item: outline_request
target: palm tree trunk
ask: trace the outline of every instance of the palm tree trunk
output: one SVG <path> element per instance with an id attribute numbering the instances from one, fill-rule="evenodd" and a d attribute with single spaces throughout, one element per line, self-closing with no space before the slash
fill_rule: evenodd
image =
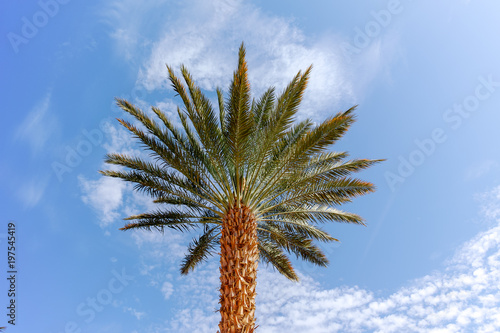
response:
<path id="1" fill-rule="evenodd" d="M 221 319 L 218 333 L 253 333 L 255 329 L 255 315 L 256 280 L 258 261 L 258 249 L 257 224 L 251 211 L 246 207 L 235 205 L 223 219 L 221 239 L 221 253 L 220 276 L 221 285 L 220 292 L 220 309 Z"/>

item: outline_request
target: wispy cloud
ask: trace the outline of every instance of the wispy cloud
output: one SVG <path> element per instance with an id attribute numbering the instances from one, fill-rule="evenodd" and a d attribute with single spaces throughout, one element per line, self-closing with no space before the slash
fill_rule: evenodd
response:
<path id="1" fill-rule="evenodd" d="M 482 177 L 489 173 L 492 170 L 498 167 L 498 163 L 496 161 L 490 160 L 488 159 L 475 164 L 467 169 L 466 172 L 465 179 L 468 180 L 474 180 Z"/>
<path id="2" fill-rule="evenodd" d="M 291 332 L 305 333 L 358 332 L 498 332 L 500 328 L 500 264 L 500 222 L 498 213 L 500 206 L 500 186 L 483 195 L 484 213 L 497 220 L 493 227 L 480 233 L 460 247 L 442 270 L 409 282 L 403 287 L 388 296 L 378 296 L 375 292 L 355 286 L 343 286 L 326 290 L 310 276 L 304 275 L 298 285 L 265 268 L 259 269 L 257 305 L 257 317 L 260 332 L 266 333 Z M 198 332 L 214 332 L 219 317 L 211 311 L 217 307 L 218 276 L 215 262 L 211 262 L 192 274 L 177 280 L 173 285 L 179 298 L 187 305 L 172 315 L 172 319 L 164 329 L 168 332 L 192 332 L 195 327 Z M 193 326 L 192 318 L 196 318 L 196 327 Z"/>
<path id="3" fill-rule="evenodd" d="M 118 179 L 112 178 L 106 178 L 102 177 L 97 180 L 87 180 L 84 176 L 79 176 L 78 179 L 83 193 L 82 198 L 83 202 L 89 205 L 95 209 L 99 215 L 101 227 L 106 227 L 121 217 L 117 211 L 122 205 L 123 192 L 126 186 L 124 182 Z"/>
<path id="4" fill-rule="evenodd" d="M 164 299 L 168 300 L 172 294 L 173 294 L 174 290 L 172 283 L 171 283 L 167 281 L 165 282 L 164 282 L 162 286 L 161 291 L 163 293 Z"/>
<path id="5" fill-rule="evenodd" d="M 500 294 L 498 287 L 500 280 L 500 227 L 497 226 L 473 238 L 459 250 L 444 272 L 438 272 L 414 281 L 387 297 L 376 297 L 373 292 L 355 287 L 344 287 L 327 290 L 322 289 L 310 278 L 306 278 L 299 286 L 275 279 L 265 278 L 260 293 L 260 315 L 262 332 L 278 332 L 282 330 L 293 330 L 297 332 L 421 332 L 460 332 L 464 331 L 485 332 L 496 332 L 500 327 Z"/>
<path id="6" fill-rule="evenodd" d="M 298 71 L 314 65 L 309 86 L 299 116 L 317 117 L 321 118 L 338 110 L 339 105 L 356 104 L 362 99 L 368 84 L 381 74 L 387 80 L 391 80 L 388 66 L 400 52 L 400 36 L 397 25 L 391 25 L 371 40 L 371 44 L 354 57 L 347 59 L 341 46 L 347 42 L 352 43 L 352 36 L 343 36 L 330 32 L 312 36 L 305 33 L 292 19 L 264 12 L 254 5 L 247 2 L 236 0 L 218 0 L 214 1 L 190 0 L 176 4 L 161 0 L 148 1 L 139 5 L 128 1 L 114 1 L 103 11 L 112 32 L 110 36 L 117 43 L 118 53 L 140 66 L 137 84 L 150 90 L 169 87 L 165 63 L 177 69 L 180 64 L 186 65 L 202 89 L 213 90 L 217 87 L 226 89 L 235 66 L 238 46 L 243 40 L 247 45 L 250 81 L 255 95 L 259 95 L 270 86 L 275 86 L 280 91 Z M 159 17 L 158 12 L 170 13 Z"/>
<path id="7" fill-rule="evenodd" d="M 314 65 L 310 83 L 301 111 L 301 116 L 316 117 L 318 112 L 326 109 L 330 112 L 337 111 L 336 106 L 340 101 L 351 103 L 355 102 L 353 86 L 354 79 L 349 76 L 339 47 L 340 43 L 339 37 L 333 34 L 316 37 L 307 36 L 290 18 L 285 18 L 265 13 L 253 5 L 242 1 L 230 0 L 209 1 L 191 0 L 176 6 L 170 2 L 157 0 L 138 5 L 120 2 L 114 2 L 104 10 L 106 19 L 112 29 L 111 37 L 117 42 L 118 52 L 128 59 L 132 58 L 142 65 L 138 77 L 138 83 L 150 90 L 169 87 L 165 63 L 177 69 L 180 64 L 186 65 L 202 88 L 212 90 L 217 86 L 226 89 L 237 61 L 237 49 L 243 40 L 247 46 L 250 80 L 252 84 L 253 93 L 257 96 L 270 86 L 276 86 L 279 92 L 299 70 L 305 70 L 310 64 Z M 157 12 L 175 13 L 158 19 Z M 151 36 L 147 40 L 142 35 Z"/>
<path id="8" fill-rule="evenodd" d="M 52 135 L 58 131 L 58 121 L 55 115 L 50 112 L 51 94 L 50 90 L 42 99 L 37 102 L 27 115 L 19 126 L 18 126 L 15 138 L 18 140 L 24 141 L 28 143 L 35 154 L 40 153 Z"/>
<path id="9" fill-rule="evenodd" d="M 139 2 L 130 0 L 121 0 L 117 1 L 109 1 L 105 3 L 105 7 L 98 10 L 103 22 L 109 27 L 109 36 L 115 41 L 117 53 L 128 61 L 133 62 L 137 61 L 138 55 L 141 55 L 143 50 L 153 42 L 150 38 L 155 33 L 146 29 L 151 28 L 152 20 L 161 21 L 165 19 L 164 13 L 168 13 L 168 11 L 162 10 L 157 10 L 160 6 L 169 4 L 171 6 L 171 2 L 166 0 L 151 0 Z"/>
<path id="10" fill-rule="evenodd" d="M 44 178 L 39 178 L 30 180 L 25 182 L 21 184 L 17 190 L 17 196 L 24 204 L 26 208 L 32 208 L 36 206 L 42 198 L 46 188 L 48 184 L 48 178 L 46 177 Z"/>
<path id="11" fill-rule="evenodd" d="M 136 309 L 129 307 L 124 307 L 124 311 L 127 312 L 131 313 L 137 320 L 141 320 L 146 314 L 145 312 L 141 312 L 136 310 Z"/>
<path id="12" fill-rule="evenodd" d="M 81 197 L 83 202 L 93 208 L 98 213 L 101 228 L 105 228 L 117 220 L 121 220 L 125 217 L 139 213 L 138 207 L 152 209 L 153 207 L 151 199 L 142 193 L 132 192 L 131 187 L 120 179 L 101 176 L 99 179 L 89 179 L 82 175 L 78 175 L 78 179 L 82 195 Z M 109 153 L 118 153 L 135 156 L 147 157 L 147 153 L 136 149 L 134 139 L 127 131 L 120 127 L 107 123 L 106 128 L 107 141 L 103 145 L 104 149 Z M 118 166 L 103 164 L 101 170 L 121 170 Z"/>
<path id="13" fill-rule="evenodd" d="M 305 70 L 309 65 L 314 64 L 310 85 L 302 111 L 307 115 L 314 116 L 314 111 L 339 102 L 340 98 L 352 98 L 351 82 L 347 79 L 340 56 L 335 47 L 335 37 L 331 36 L 327 39 L 308 40 L 302 31 L 294 25 L 291 20 L 265 14 L 255 7 L 244 2 L 227 0 L 210 2 L 198 1 L 188 1 L 184 13 L 164 31 L 152 49 L 151 55 L 145 62 L 139 76 L 139 82 L 149 89 L 156 89 L 168 86 L 165 64 L 167 63 L 175 68 L 182 64 L 186 65 L 202 88 L 213 91 L 217 86 L 226 89 L 236 64 L 237 49 L 242 41 L 246 42 L 249 67 L 250 81 L 253 86 L 254 93 L 259 94 L 270 86 L 276 86 L 279 90 L 284 87 L 299 70 Z M 196 8 L 199 15 L 193 15 L 187 8 Z"/>

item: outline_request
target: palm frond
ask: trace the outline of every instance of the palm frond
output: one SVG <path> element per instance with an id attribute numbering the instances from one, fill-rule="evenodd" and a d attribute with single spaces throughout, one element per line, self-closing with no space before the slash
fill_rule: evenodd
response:
<path id="1" fill-rule="evenodd" d="M 264 106 L 264 111 L 259 111 L 259 107 L 254 110 L 258 113 L 256 118 L 259 120 L 259 130 L 255 134 L 259 142 L 256 146 L 255 159 L 252 161 L 258 169 L 249 176 L 250 188 L 251 192 L 256 185 L 259 178 L 262 184 L 266 182 L 260 173 L 261 167 L 269 157 L 272 152 L 275 145 L 280 142 L 291 126 L 298 108 L 310 74 L 311 67 L 303 74 L 299 72 L 274 103 L 274 89 L 269 90 L 262 96 L 260 104 Z M 267 163 L 265 170 L 273 163 Z M 257 191 L 262 193 L 262 191 L 258 190 Z"/>
<path id="2" fill-rule="evenodd" d="M 283 220 L 290 221 L 287 223 L 294 223 L 298 221 L 323 222 L 339 222 L 359 224 L 364 225 L 363 218 L 356 214 L 347 212 L 337 209 L 322 205 L 315 205 L 311 206 L 300 206 L 284 211 L 277 212 L 270 214 L 266 214 L 265 217 L 260 219 L 263 221 L 278 221 Z M 277 208 L 284 208 L 282 206 Z"/>
<path id="3" fill-rule="evenodd" d="M 188 247 L 188 253 L 183 260 L 181 267 L 181 274 L 185 275 L 194 270 L 197 265 L 206 260 L 212 255 L 215 249 L 219 242 L 220 233 L 217 233 L 218 226 L 216 226 L 205 228 L 204 233 L 197 238 L 192 240 Z"/>
<path id="4" fill-rule="evenodd" d="M 184 201 L 186 206 L 212 209 L 208 207 L 210 200 L 204 196 L 204 192 L 200 191 L 198 186 L 192 183 L 185 181 L 165 172 L 162 178 L 151 176 L 144 172 L 130 171 L 121 171 L 108 170 L 99 172 L 104 175 L 115 178 L 119 178 L 125 181 L 133 183 L 135 190 L 146 193 L 155 199 L 174 197 Z"/>
<path id="5" fill-rule="evenodd" d="M 294 253 L 297 257 L 317 265 L 320 266 L 327 267 L 328 261 L 323 252 L 319 248 L 315 246 L 312 240 L 297 233 L 291 233 L 275 224 L 268 223 L 259 227 L 260 238 L 265 239 L 272 242 L 289 253 Z"/>
<path id="6" fill-rule="evenodd" d="M 289 259 L 281 249 L 277 246 L 271 242 L 259 238 L 259 249 L 260 259 L 264 262 L 272 265 L 276 270 L 289 279 L 293 281 L 298 281 L 299 279 L 293 268 Z"/>
<path id="7" fill-rule="evenodd" d="M 265 224 L 270 224 L 274 226 L 278 226 L 283 229 L 290 233 L 295 233 L 307 238 L 309 238 L 320 241 L 325 242 L 340 241 L 333 237 L 325 231 L 317 226 L 310 224 L 315 222 L 310 216 L 295 216 L 291 214 L 290 215 L 280 216 L 272 216 L 260 219 L 259 220 L 259 225 Z"/>
<path id="8" fill-rule="evenodd" d="M 227 130 L 226 138 L 228 150 L 228 157 L 234 166 L 234 173 L 232 176 L 235 194 L 238 202 L 241 197 L 243 181 L 240 177 L 244 175 L 245 163 L 249 154 L 249 147 L 248 143 L 254 127 L 253 118 L 250 112 L 251 101 L 250 92 L 250 85 L 248 79 L 247 66 L 245 58 L 245 51 L 243 43 L 239 51 L 239 56 L 238 67 L 234 74 L 229 90 L 229 98 L 226 102 L 227 113 L 225 119 L 225 126 Z"/>
<path id="9" fill-rule="evenodd" d="M 210 224 L 221 224 L 219 219 L 212 217 L 205 217 L 201 220 L 199 215 L 186 213 L 179 210 L 172 209 L 170 210 L 160 210 L 150 213 L 134 215 L 124 219 L 127 220 L 137 220 L 137 222 L 130 223 L 119 229 L 121 230 L 138 229 L 144 229 L 149 231 L 153 229 L 163 232 L 165 227 L 181 231 L 189 230 L 195 228 L 199 225 Z"/>
<path id="10" fill-rule="evenodd" d="M 201 161 L 215 183 L 211 183 L 219 197 L 228 196 L 230 189 L 227 173 L 228 167 L 225 159 L 226 151 L 222 133 L 218 125 L 218 121 L 210 101 L 203 95 L 201 91 L 194 83 L 189 73 L 185 67 L 181 67 L 181 71 L 188 88 L 187 92 L 181 81 L 175 74 L 172 68 L 168 67 L 169 74 L 169 78 L 175 91 L 182 97 L 186 111 L 185 115 L 178 107 L 178 114 L 189 141 L 195 152 L 195 157 Z M 187 121 L 189 119 L 195 131 L 193 132 Z"/>

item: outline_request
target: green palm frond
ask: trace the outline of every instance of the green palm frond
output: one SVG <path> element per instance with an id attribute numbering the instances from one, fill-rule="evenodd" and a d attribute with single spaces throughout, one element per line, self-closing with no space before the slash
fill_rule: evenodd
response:
<path id="1" fill-rule="evenodd" d="M 262 218 L 259 225 L 266 224 L 270 224 L 274 226 L 278 226 L 282 228 L 288 232 L 297 234 L 307 238 L 324 242 L 338 241 L 338 239 L 334 238 L 325 231 L 317 226 L 310 224 L 311 218 L 304 219 L 300 219 L 289 216 L 288 218 L 276 217 Z"/>
<path id="2" fill-rule="evenodd" d="M 259 239 L 259 251 L 261 260 L 266 263 L 271 265 L 279 272 L 289 279 L 293 281 L 298 281 L 299 279 L 293 268 L 289 259 L 283 251 L 283 250 L 271 242 L 264 239 Z"/>
<path id="3" fill-rule="evenodd" d="M 297 221 L 308 223 L 322 223 L 332 221 L 359 224 L 364 225 L 362 217 L 358 215 L 322 205 L 315 205 L 311 206 L 301 206 L 284 208 L 286 207 L 277 207 L 281 210 L 265 214 L 260 220 L 266 221 L 274 221 L 282 219 L 288 220 L 291 224 Z"/>
<path id="4" fill-rule="evenodd" d="M 181 267 L 181 274 L 185 275 L 194 269 L 197 265 L 206 260 L 215 252 L 216 247 L 219 243 L 220 233 L 217 233 L 217 226 L 211 227 L 205 227 L 204 233 L 197 239 L 193 239 L 193 241 L 189 244 L 188 249 L 188 253 L 183 260 Z"/>
<path id="5" fill-rule="evenodd" d="M 267 223 L 259 228 L 259 239 L 265 239 L 272 242 L 282 249 L 290 253 L 294 253 L 297 257 L 317 265 L 327 267 L 328 261 L 326 257 L 319 248 L 314 245 L 312 240 L 298 233 L 289 232 L 284 228 L 280 228 L 277 224 Z"/>
<path id="6" fill-rule="evenodd" d="M 119 230 L 138 229 L 143 229 L 148 230 L 155 229 L 162 232 L 166 227 L 169 228 L 184 231 L 196 228 L 198 224 L 220 224 L 217 218 L 213 217 L 212 218 L 206 217 L 200 220 L 200 216 L 186 213 L 179 210 L 172 209 L 170 210 L 159 210 L 151 213 L 147 213 L 130 216 L 124 220 L 138 220 L 124 226 Z"/>

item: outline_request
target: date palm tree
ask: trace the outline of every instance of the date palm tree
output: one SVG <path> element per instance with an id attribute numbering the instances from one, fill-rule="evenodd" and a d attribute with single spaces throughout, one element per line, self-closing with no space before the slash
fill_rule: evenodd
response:
<path id="1" fill-rule="evenodd" d="M 151 196 L 158 205 L 158 210 L 128 217 L 131 221 L 120 230 L 141 229 L 164 231 L 165 227 L 181 231 L 200 229 L 200 235 L 188 246 L 187 253 L 181 265 L 181 273 L 185 275 L 213 254 L 220 254 L 220 332 L 255 332 L 255 296 L 257 267 L 259 261 L 270 264 L 289 279 L 299 280 L 287 254 L 293 254 L 318 266 L 327 266 L 329 260 L 313 241 L 329 242 L 338 241 L 317 225 L 330 221 L 363 224 L 362 218 L 358 215 L 340 210 L 336 207 L 358 196 L 374 191 L 373 184 L 348 176 L 381 160 L 347 159 L 348 153 L 327 151 L 328 147 L 340 139 L 354 121 L 353 108 L 335 115 L 316 126 L 311 120 L 294 122 L 312 68 L 299 72 L 278 97 L 272 87 L 258 99 L 251 98 L 243 43 L 239 50 L 239 60 L 226 99 L 218 88 L 216 106 L 202 93 L 185 67 L 181 66 L 182 81 L 168 65 L 169 78 L 174 90 L 181 98 L 184 106 L 176 108 L 181 126 L 175 126 L 173 120 L 158 108 L 152 107 L 155 116 L 149 115 L 125 100 L 117 99 L 118 105 L 136 119 L 135 124 L 119 118 L 120 123 L 135 136 L 150 153 L 151 160 L 123 154 L 107 154 L 106 163 L 122 166 L 127 169 L 100 171 L 105 176 L 116 177 L 135 184 L 135 190 L 142 191 Z"/>

